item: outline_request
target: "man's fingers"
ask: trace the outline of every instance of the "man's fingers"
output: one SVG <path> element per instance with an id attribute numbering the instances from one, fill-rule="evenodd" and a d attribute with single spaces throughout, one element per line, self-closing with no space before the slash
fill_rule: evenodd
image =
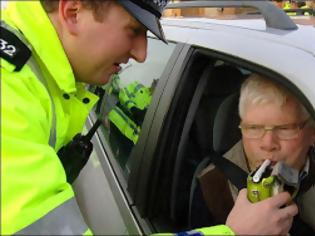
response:
<path id="1" fill-rule="evenodd" d="M 248 189 L 244 188 L 242 190 L 241 189 L 237 198 L 237 201 L 246 202 L 248 202 L 247 197 L 247 190 Z"/>
<path id="2" fill-rule="evenodd" d="M 285 215 L 283 216 L 289 218 L 290 218 L 294 216 L 298 213 L 298 208 L 296 204 L 291 204 L 291 205 L 284 207 L 286 208 L 281 209 L 281 214 Z"/>
<path id="3" fill-rule="evenodd" d="M 267 201 L 271 201 L 269 202 L 273 205 L 272 206 L 280 208 L 281 207 L 285 205 L 290 202 L 291 202 L 292 198 L 291 200 L 291 195 L 287 192 L 282 192 L 276 195 L 271 198 L 267 199 Z"/>
<path id="4" fill-rule="evenodd" d="M 278 218 L 279 216 L 279 221 L 278 227 L 279 225 L 279 231 L 278 233 L 282 235 L 287 235 L 287 234 L 292 226 L 292 224 L 294 217 L 298 212 L 298 208 L 297 208 L 296 204 L 293 204 L 289 206 L 284 207 L 286 208 L 279 209 L 279 213 Z"/>

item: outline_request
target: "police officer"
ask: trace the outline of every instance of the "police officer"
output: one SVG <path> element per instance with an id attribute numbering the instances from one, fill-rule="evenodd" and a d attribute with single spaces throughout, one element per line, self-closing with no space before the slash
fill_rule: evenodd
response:
<path id="1" fill-rule="evenodd" d="M 135 81 L 123 87 L 120 82 L 120 78 L 118 74 L 114 74 L 109 84 L 104 87 L 106 92 L 106 104 L 102 105 L 102 114 L 108 114 L 107 118 L 109 122 L 109 140 L 112 150 L 115 154 L 121 165 L 125 166 L 127 159 L 134 145 L 137 143 L 141 129 L 141 126 L 148 107 L 150 105 L 152 97 L 152 92 L 150 87 L 147 87 L 138 81 Z"/>
<path id="2" fill-rule="evenodd" d="M 82 235 L 91 233 L 84 221 L 78 206 L 71 186 L 67 181 L 65 171 L 57 155 L 58 150 L 69 142 L 82 129 L 90 110 L 97 101 L 97 97 L 85 90 L 85 84 L 106 84 L 112 74 L 119 72 L 121 63 L 126 63 L 131 57 L 139 62 L 145 61 L 147 44 L 146 31 L 149 30 L 164 42 L 165 40 L 159 20 L 161 13 L 167 2 L 166 0 L 69 1 L 63 0 L 45 0 L 41 1 L 9 1 L 1 13 L 1 36 L 0 40 L 2 89 L 1 94 L 1 158 L 1 234 L 53 235 L 72 234 Z M 259 218 L 259 214 L 267 212 L 265 205 L 246 205 L 246 196 L 241 197 L 244 201 L 235 206 L 242 209 L 235 212 L 243 215 L 253 212 L 253 206 L 258 212 L 256 217 L 251 217 L 269 227 L 273 227 L 272 222 L 268 222 L 268 217 Z M 244 224 L 237 225 L 238 214 L 231 214 L 228 226 L 207 227 L 207 234 L 213 232 L 217 234 L 233 234 L 231 228 L 237 233 Z M 252 234 L 259 232 L 252 230 Z"/>
<path id="3" fill-rule="evenodd" d="M 117 95 L 119 101 L 116 106 L 112 108 L 108 115 L 109 120 L 119 129 L 120 133 L 128 139 L 134 144 L 136 144 L 138 140 L 141 125 L 143 121 L 146 110 L 150 103 L 152 98 L 150 88 L 146 87 L 137 81 L 134 81 L 125 87 L 120 89 Z M 119 78 L 118 75 L 114 78 Z M 113 80 L 117 82 L 117 79 Z"/>

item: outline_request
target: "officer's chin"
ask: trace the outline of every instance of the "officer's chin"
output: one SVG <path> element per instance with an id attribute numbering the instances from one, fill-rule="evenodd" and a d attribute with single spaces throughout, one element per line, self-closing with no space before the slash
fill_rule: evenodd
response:
<path id="1" fill-rule="evenodd" d="M 112 74 L 109 75 L 102 78 L 101 79 L 98 85 L 104 85 L 108 83 L 111 79 L 112 78 Z"/>
<path id="2" fill-rule="evenodd" d="M 103 85 L 107 84 L 110 80 L 112 76 L 112 74 L 107 74 L 107 75 L 96 78 L 95 78 L 89 82 L 88 83 L 88 84 L 95 85 Z"/>
<path id="3" fill-rule="evenodd" d="M 104 73 L 100 75 L 98 75 L 90 76 L 82 78 L 83 77 L 76 77 L 76 81 L 79 82 L 81 82 L 92 85 L 103 85 L 107 84 L 110 80 L 113 74 L 114 73 L 108 73 L 104 74 Z"/>

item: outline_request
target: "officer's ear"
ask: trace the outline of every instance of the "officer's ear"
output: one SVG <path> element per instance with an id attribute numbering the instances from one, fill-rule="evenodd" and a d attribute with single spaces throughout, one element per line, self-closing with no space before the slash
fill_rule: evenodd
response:
<path id="1" fill-rule="evenodd" d="M 67 1 L 69 0 L 60 0 L 59 3 L 59 16 L 60 20 L 64 26 L 65 27 L 67 28 L 70 33 L 76 35 L 78 32 L 78 15 L 80 10 L 83 7 L 81 1 L 77 0 Z"/>

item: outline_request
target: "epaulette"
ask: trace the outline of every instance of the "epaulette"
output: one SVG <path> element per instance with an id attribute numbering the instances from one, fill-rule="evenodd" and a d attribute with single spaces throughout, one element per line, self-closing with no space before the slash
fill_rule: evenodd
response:
<path id="1" fill-rule="evenodd" d="M 0 57 L 12 64 L 16 66 L 14 71 L 20 71 L 29 59 L 30 58 L 32 53 L 28 46 L 7 26 L 7 24 L 2 21 L 1 20 L 1 25 L 0 30 L 1 28 L 0 39 Z"/>

